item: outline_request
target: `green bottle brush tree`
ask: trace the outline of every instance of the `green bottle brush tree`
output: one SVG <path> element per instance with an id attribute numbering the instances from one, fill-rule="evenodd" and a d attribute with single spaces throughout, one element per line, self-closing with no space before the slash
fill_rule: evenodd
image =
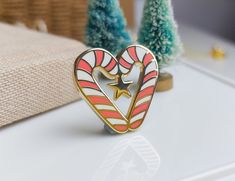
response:
<path id="1" fill-rule="evenodd" d="M 182 52 L 182 44 L 179 37 L 177 30 L 177 26 L 174 20 L 173 13 L 173 9 L 171 4 L 171 0 L 146 0 L 144 8 L 143 16 L 140 29 L 138 33 L 138 42 L 148 48 L 153 52 L 157 59 L 161 71 L 163 67 L 164 67 L 172 63 Z M 166 90 L 172 88 L 173 84 L 172 75 L 164 73 L 160 73 L 159 80 L 159 86 L 161 81 L 169 81 L 164 83 L 164 88 L 160 88 L 161 91 Z"/>
<path id="2" fill-rule="evenodd" d="M 88 20 L 86 29 L 85 42 L 88 45 L 86 46 L 103 48 L 109 51 L 115 55 L 124 48 L 125 48 L 132 43 L 131 37 L 129 33 L 127 32 L 126 27 L 126 21 L 124 17 L 118 0 L 89 0 L 88 11 Z"/>

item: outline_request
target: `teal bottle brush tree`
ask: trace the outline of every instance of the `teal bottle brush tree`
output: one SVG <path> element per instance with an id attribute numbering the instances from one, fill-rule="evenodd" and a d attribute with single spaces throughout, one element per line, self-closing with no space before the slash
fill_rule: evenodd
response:
<path id="1" fill-rule="evenodd" d="M 119 1 L 117 0 L 89 0 L 88 11 L 88 21 L 86 29 L 85 42 L 88 46 L 93 47 L 97 47 L 106 49 L 113 54 L 117 53 L 124 48 L 125 48 L 132 43 L 130 34 L 126 30 L 126 21 L 120 8 Z"/>
<path id="2" fill-rule="evenodd" d="M 171 0 L 146 0 L 140 29 L 138 35 L 138 42 L 143 45 L 150 49 L 155 55 L 160 66 L 160 71 L 164 67 L 172 63 L 182 52 L 182 46 L 177 30 L 177 26 L 174 20 L 173 13 L 173 9 L 171 4 Z M 161 88 L 161 90 L 169 90 L 172 86 L 172 76 L 168 74 L 160 74 L 159 81 L 158 85 L 161 86 L 161 80 L 166 80 L 169 82 L 164 84 L 165 88 Z"/>

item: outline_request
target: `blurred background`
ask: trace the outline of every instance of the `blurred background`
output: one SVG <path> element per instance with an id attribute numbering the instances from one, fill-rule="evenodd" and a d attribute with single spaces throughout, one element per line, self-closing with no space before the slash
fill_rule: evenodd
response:
<path id="1" fill-rule="evenodd" d="M 175 16 L 179 23 L 183 23 L 195 26 L 226 38 L 235 41 L 235 27 L 234 20 L 235 10 L 234 12 L 235 5 L 235 1 L 231 0 L 173 0 L 173 5 L 175 9 Z"/>
<path id="2" fill-rule="evenodd" d="M 87 0 L 0 0 L 0 20 L 10 23 L 23 25 L 22 23 L 31 28 L 51 32 L 55 34 L 66 36 L 82 40 L 84 32 L 84 27 L 86 23 L 86 14 Z M 235 41 L 235 25 L 233 22 L 234 15 L 235 1 L 231 0 L 173 0 L 172 2 L 174 9 L 175 18 L 179 24 L 184 24 L 196 27 L 220 36 L 230 40 Z M 121 5 L 125 13 L 125 15 L 128 21 L 128 26 L 132 28 L 138 29 L 141 19 L 143 6 L 145 0 L 120 0 Z"/>
<path id="3" fill-rule="evenodd" d="M 234 12 L 235 5 L 235 1 L 231 0 L 172 0 L 172 5 L 173 3 L 175 17 L 178 24 L 184 24 L 192 26 L 212 33 L 230 40 L 235 41 L 235 25 L 234 21 L 235 11 Z M 135 0 L 135 12 L 137 28 L 140 25 L 141 13 L 144 4 L 144 0 Z"/>

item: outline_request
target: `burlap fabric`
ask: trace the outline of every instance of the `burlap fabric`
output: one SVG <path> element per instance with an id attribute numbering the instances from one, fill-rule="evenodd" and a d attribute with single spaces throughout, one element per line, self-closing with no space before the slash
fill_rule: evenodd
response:
<path id="1" fill-rule="evenodd" d="M 87 48 L 85 46 L 77 41 L 65 38 L 62 38 L 44 33 L 40 33 L 0 23 L 0 103 L 0 127 L 22 119 L 51 109 L 79 99 L 79 96 L 73 81 L 73 64 L 77 56 Z"/>

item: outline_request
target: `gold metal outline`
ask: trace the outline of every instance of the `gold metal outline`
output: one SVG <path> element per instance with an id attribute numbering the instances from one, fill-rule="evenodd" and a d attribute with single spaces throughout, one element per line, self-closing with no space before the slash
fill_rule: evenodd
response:
<path id="1" fill-rule="evenodd" d="M 97 85 L 102 91 L 102 92 L 106 97 L 112 103 L 114 107 L 125 119 L 128 128 L 125 132 L 121 132 L 114 129 L 112 125 L 105 119 L 101 116 L 99 110 L 95 108 L 95 106 L 91 104 L 88 100 L 86 96 L 80 87 L 77 80 L 77 71 L 76 67 L 77 63 L 83 56 L 89 52 L 99 50 L 104 51 L 104 52 L 109 54 L 112 58 L 114 58 L 117 63 L 117 66 L 119 66 L 119 60 L 124 52 L 129 48 L 132 47 L 140 47 L 144 49 L 148 52 L 154 57 L 156 58 L 151 61 L 156 64 L 157 70 L 156 82 L 154 86 L 155 86 L 156 88 L 159 71 L 159 69 L 156 57 L 154 55 L 150 50 L 145 47 L 141 45 L 131 45 L 120 51 L 116 57 L 106 50 L 101 48 L 92 48 L 87 50 L 81 54 L 77 57 L 74 63 L 74 73 L 73 77 L 77 88 L 80 93 L 80 95 L 88 104 L 101 120 L 107 125 L 115 132 L 121 134 L 123 134 L 129 131 L 135 131 L 140 128 L 143 123 L 150 106 L 149 104 L 149 106 L 147 110 L 146 110 L 141 123 L 138 128 L 134 129 L 130 129 L 130 119 L 131 119 L 130 115 L 133 109 L 136 102 L 137 94 L 139 93 L 144 77 L 144 68 L 143 63 L 138 62 L 133 64 L 133 65 L 130 70 L 126 74 L 122 74 L 121 77 L 126 77 L 130 74 L 132 70 L 135 65 L 141 68 L 140 69 L 140 70 L 138 82 L 138 87 L 133 96 L 129 107 L 127 115 L 124 115 L 119 109 L 113 101 L 107 96 L 105 92 L 99 84 L 96 79 L 93 73 L 94 70 L 97 69 L 103 73 L 108 79 L 113 80 L 117 80 L 120 75 L 118 74 L 114 76 L 108 73 L 104 68 L 100 66 L 94 67 L 93 71 L 92 72 L 92 77 L 95 82 Z M 152 94 L 150 100 L 152 103 L 153 95 L 155 94 Z"/>

